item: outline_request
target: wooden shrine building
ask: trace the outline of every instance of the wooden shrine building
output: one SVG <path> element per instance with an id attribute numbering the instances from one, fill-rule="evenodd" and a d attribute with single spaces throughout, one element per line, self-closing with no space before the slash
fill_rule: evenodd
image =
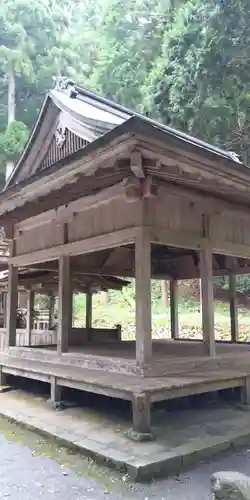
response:
<path id="1" fill-rule="evenodd" d="M 3 270 L 8 266 L 7 300 L 4 349 L 0 353 L 1 376 L 12 374 L 50 382 L 52 401 L 61 400 L 61 387 L 70 387 L 132 401 L 134 430 L 141 433 L 150 433 L 150 405 L 156 401 L 240 386 L 244 400 L 249 402 L 250 344 L 238 342 L 237 312 L 235 290 L 235 274 L 250 274 L 250 170 L 232 153 L 226 152 L 146 118 L 63 80 L 47 96 L 30 139 L 0 198 L 0 220 L 2 241 L 9 244 L 8 262 L 1 265 Z M 136 337 L 134 342 L 123 340 L 117 331 L 113 336 L 107 329 L 94 336 L 76 333 L 72 325 L 72 291 L 80 286 L 88 293 L 90 318 L 92 287 L 124 286 L 121 279 L 135 277 L 136 291 Z M 44 346 L 17 345 L 16 309 L 18 287 L 22 285 L 31 291 L 41 279 L 45 275 L 48 284 L 58 288 L 58 325 L 55 340 Z M 201 290 L 203 341 L 181 340 L 178 336 L 177 280 L 200 277 Z M 151 320 L 151 278 L 171 280 L 171 339 L 152 341 Z M 214 329 L 213 275 L 228 275 L 230 279 L 231 342 L 216 341 Z M 86 329 L 91 333 L 91 324 L 87 322 Z"/>

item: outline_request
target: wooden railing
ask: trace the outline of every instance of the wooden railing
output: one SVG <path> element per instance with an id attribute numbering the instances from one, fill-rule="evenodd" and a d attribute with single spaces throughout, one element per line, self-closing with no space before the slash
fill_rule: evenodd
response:
<path id="1" fill-rule="evenodd" d="M 36 345 L 49 345 L 57 343 L 56 332 L 55 330 L 33 330 L 31 334 L 31 345 L 35 346 Z M 28 333 L 26 329 L 17 329 L 16 334 L 16 346 L 23 346 L 28 345 Z M 0 350 L 3 350 L 5 346 L 5 332 L 6 332 L 5 328 L 0 328 Z"/>
<path id="2" fill-rule="evenodd" d="M 111 329 L 99 328 L 93 328 L 89 329 L 83 328 L 72 328 L 69 337 L 69 346 L 81 346 L 89 343 L 93 344 L 104 343 L 113 343 L 121 340 L 121 328 L 119 324 L 115 328 Z M 29 345 L 29 339 L 28 332 L 25 328 L 16 330 L 16 346 L 28 346 L 57 345 L 57 330 L 39 329 L 33 329 L 31 333 L 31 342 Z M 0 350 L 4 350 L 5 346 L 6 328 L 0 328 Z"/>

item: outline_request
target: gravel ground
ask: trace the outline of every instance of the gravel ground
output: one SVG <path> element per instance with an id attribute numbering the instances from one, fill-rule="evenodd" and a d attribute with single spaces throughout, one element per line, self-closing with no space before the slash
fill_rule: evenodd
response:
<path id="1" fill-rule="evenodd" d="M 101 499 L 107 497 L 104 490 L 101 486 L 89 479 L 79 476 L 71 470 L 62 466 L 54 460 L 41 456 L 32 454 L 32 452 L 29 448 L 14 442 L 8 441 L 2 435 L 0 438 L 0 499 L 5 498 L 9 498 L 12 500 L 32 500 L 40 498 L 45 500 L 56 499 L 65 500 L 88 499 Z M 113 494 L 109 498 L 116 498 Z"/>
<path id="2" fill-rule="evenodd" d="M 246 450 L 220 458 L 200 466 L 176 478 L 160 480 L 147 484 L 131 484 L 126 476 L 119 475 L 107 469 L 101 468 L 89 461 L 86 468 L 86 459 L 78 455 L 67 455 L 67 451 L 52 444 L 35 434 L 25 430 L 14 424 L 0 422 L 0 499 L 7 498 L 14 500 L 32 500 L 40 498 L 47 500 L 105 499 L 116 500 L 122 499 L 135 500 L 148 500 L 154 498 L 161 500 L 204 500 L 211 499 L 210 488 L 210 477 L 213 472 L 221 470 L 238 470 L 250 476 L 250 450 Z"/>

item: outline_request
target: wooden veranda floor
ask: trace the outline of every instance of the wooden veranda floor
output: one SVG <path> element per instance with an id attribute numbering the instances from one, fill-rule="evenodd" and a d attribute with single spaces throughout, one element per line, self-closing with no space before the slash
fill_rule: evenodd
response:
<path id="1" fill-rule="evenodd" d="M 169 339 L 163 340 L 158 340 L 154 339 L 152 343 L 153 359 L 155 361 L 162 359 L 184 358 L 188 358 L 196 356 L 207 358 L 206 348 L 203 342 L 199 340 L 184 340 L 180 339 L 176 340 Z M 91 343 L 80 346 L 69 346 L 69 353 L 79 355 L 90 355 L 128 359 L 135 360 L 135 341 L 117 341 L 119 342 L 101 343 Z M 241 342 L 233 343 L 226 341 L 216 341 L 216 351 L 218 355 L 233 353 L 237 353 L 249 351 L 250 355 L 250 343 Z M 39 345 L 32 348 L 46 349 L 52 351 L 56 351 L 56 345 Z"/>
<path id="2" fill-rule="evenodd" d="M 217 344 L 218 350 L 223 351 L 214 358 L 210 358 L 204 354 L 200 355 L 186 355 L 191 346 L 194 352 L 196 343 L 177 341 L 174 346 L 176 351 L 186 346 L 186 353 L 179 357 L 176 353 L 164 353 L 160 342 L 154 345 L 154 359 L 146 377 L 142 377 L 137 371 L 136 363 L 132 356 L 134 347 L 131 343 L 121 342 L 119 347 L 110 345 L 84 346 L 80 348 L 71 348 L 70 352 L 59 356 L 55 348 L 51 346 L 47 348 L 32 348 L 14 347 L 0 354 L 0 365 L 4 373 L 25 377 L 50 383 L 52 377 L 56 377 L 58 385 L 106 395 L 127 400 L 132 400 L 134 394 L 142 393 L 148 393 L 151 402 L 177 398 L 190 395 L 236 387 L 244 387 L 250 375 L 250 345 Z M 171 340 L 167 345 L 172 345 Z"/>

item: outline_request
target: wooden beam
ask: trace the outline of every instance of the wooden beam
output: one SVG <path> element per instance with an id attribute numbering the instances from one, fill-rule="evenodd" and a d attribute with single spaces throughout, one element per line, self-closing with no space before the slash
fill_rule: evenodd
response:
<path id="1" fill-rule="evenodd" d="M 25 267 L 31 266 L 33 264 L 56 260 L 63 256 L 81 255 L 103 250 L 105 249 L 112 248 L 123 245 L 127 245 L 133 243 L 138 232 L 138 228 L 134 227 L 120 230 L 115 232 L 84 239 L 84 240 L 75 241 L 64 245 L 60 245 L 26 254 L 9 258 L 9 263 L 16 266 Z"/>
<path id="2" fill-rule="evenodd" d="M 212 249 L 214 254 L 221 254 L 229 256 L 250 259 L 250 246 L 225 241 L 219 241 L 215 239 L 200 236 L 195 232 L 191 231 L 187 233 L 180 231 L 166 230 L 161 228 L 149 226 L 151 242 L 170 246 L 183 248 L 187 249 L 198 250 L 205 248 L 209 245 Z"/>
<path id="3" fill-rule="evenodd" d="M 17 316 L 18 294 L 18 268 L 10 264 L 8 274 L 8 283 L 7 306 L 7 312 L 6 325 L 7 331 L 6 342 L 6 346 L 16 346 L 16 328 Z"/>
<path id="4" fill-rule="evenodd" d="M 27 300 L 27 345 L 30 346 L 31 344 L 31 338 L 33 325 L 34 309 L 34 303 L 35 295 L 34 291 L 30 290 L 28 290 L 27 295 L 28 293 Z"/>
<path id="5" fill-rule="evenodd" d="M 213 283 L 212 260 L 212 249 L 208 247 L 200 252 L 200 263 L 201 285 L 202 318 L 203 340 L 207 347 L 207 352 L 209 356 L 215 356 L 216 352 L 214 329 L 214 306 L 213 299 L 214 301 L 213 290 Z"/>
<path id="6" fill-rule="evenodd" d="M 75 265 L 72 262 L 71 272 L 74 277 L 74 274 L 79 275 L 89 275 L 87 276 L 96 275 L 101 275 L 109 277 L 115 277 L 119 276 L 125 278 L 133 278 L 135 273 L 133 269 L 118 269 L 113 266 L 101 267 L 90 267 Z M 198 268 L 196 272 L 190 272 L 189 269 L 185 269 L 185 272 L 179 274 L 175 272 L 174 280 L 175 279 L 179 280 L 184 279 L 191 279 L 200 278 L 200 272 Z M 36 264 L 32 265 L 32 268 L 42 270 L 52 271 L 57 270 L 58 267 L 56 261 L 46 262 L 40 264 Z M 165 272 L 159 273 L 160 272 L 154 273 L 152 271 L 151 277 L 152 279 L 161 280 L 169 280 L 173 277 L 171 275 Z M 234 272 L 238 275 L 250 274 L 250 266 L 245 267 L 240 267 L 234 268 Z M 226 276 L 231 272 L 227 269 L 217 269 L 213 271 L 213 276 Z M 176 261 L 172 258 L 172 262 Z"/>
<path id="7" fill-rule="evenodd" d="M 89 290 L 86 294 L 86 328 L 91 329 L 92 327 L 92 292 Z"/>
<path id="8" fill-rule="evenodd" d="M 230 276 L 229 274 L 229 293 L 230 311 L 231 333 L 231 339 L 234 343 L 235 342 L 239 341 L 238 317 L 237 309 L 237 305 L 236 284 L 236 276 L 235 274 L 231 274 Z"/>
<path id="9" fill-rule="evenodd" d="M 150 226 L 149 228 L 150 234 L 150 238 L 152 243 L 161 244 L 169 246 L 184 248 L 184 249 L 199 250 L 203 245 L 204 247 L 207 240 L 200 235 L 191 231 L 186 233 L 182 231 L 167 230 L 157 227 Z"/>
<path id="10" fill-rule="evenodd" d="M 70 276 L 70 256 L 61 256 L 59 260 L 59 288 L 58 303 L 59 307 L 58 328 L 58 338 L 57 343 L 58 353 L 68 352 L 68 342 L 69 332 L 71 328 L 72 316 L 72 311 L 71 313 L 72 305 L 71 283 Z"/>
<path id="11" fill-rule="evenodd" d="M 152 354 L 152 342 L 151 319 L 151 246 L 149 234 L 146 228 L 142 227 L 137 236 L 135 244 L 135 267 L 136 301 L 136 361 L 138 365 L 143 366 L 151 362 Z"/>
<path id="12" fill-rule="evenodd" d="M 179 332 L 178 311 L 178 284 L 177 280 L 170 280 L 170 312 L 171 332 L 171 336 L 174 340 L 175 339 L 179 337 Z"/>

